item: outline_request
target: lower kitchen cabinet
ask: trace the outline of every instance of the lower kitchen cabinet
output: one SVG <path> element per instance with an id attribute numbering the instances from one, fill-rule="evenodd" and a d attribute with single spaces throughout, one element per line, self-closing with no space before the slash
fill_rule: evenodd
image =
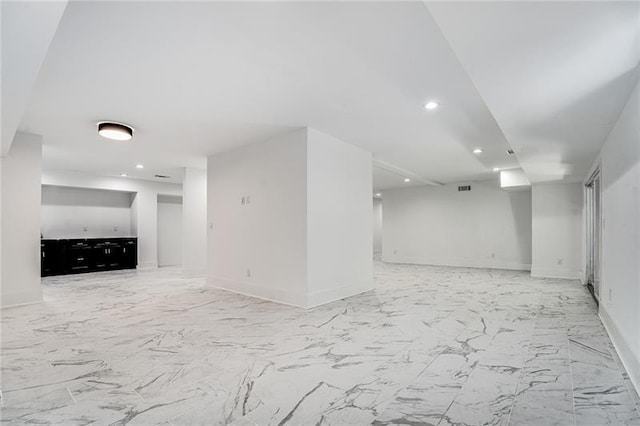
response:
<path id="1" fill-rule="evenodd" d="M 137 268 L 137 238 L 102 238 L 100 239 L 41 239 L 41 276 L 68 274 L 112 270 Z"/>

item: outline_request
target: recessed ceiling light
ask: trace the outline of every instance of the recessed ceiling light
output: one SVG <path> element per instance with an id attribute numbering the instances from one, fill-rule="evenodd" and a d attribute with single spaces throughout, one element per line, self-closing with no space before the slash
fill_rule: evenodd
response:
<path id="1" fill-rule="evenodd" d="M 473 150 L 474 155 L 475 154 L 479 154 L 483 152 L 483 149 L 479 148 L 477 148 Z"/>
<path id="2" fill-rule="evenodd" d="M 122 141 L 126 141 L 132 139 L 133 133 L 133 128 L 127 125 L 121 123 L 111 122 L 98 122 L 98 133 L 102 136 L 109 139 Z"/>
<path id="3" fill-rule="evenodd" d="M 126 177 L 129 175 L 125 173 L 121 173 L 120 176 L 122 177 Z"/>
<path id="4" fill-rule="evenodd" d="M 141 164 L 137 164 L 136 167 L 138 169 L 142 169 L 145 167 Z"/>
<path id="5" fill-rule="evenodd" d="M 410 182 L 412 180 L 409 178 L 405 178 L 404 181 L 406 183 Z"/>
<path id="6" fill-rule="evenodd" d="M 437 102 L 433 101 L 429 101 L 424 105 L 425 109 L 431 110 L 436 109 L 439 105 Z"/>
<path id="7" fill-rule="evenodd" d="M 492 171 L 496 172 L 500 171 L 500 169 L 496 167 L 492 169 L 494 170 Z"/>
<path id="8" fill-rule="evenodd" d="M 381 197 L 382 194 L 380 193 L 376 193 L 375 196 L 377 197 Z"/>

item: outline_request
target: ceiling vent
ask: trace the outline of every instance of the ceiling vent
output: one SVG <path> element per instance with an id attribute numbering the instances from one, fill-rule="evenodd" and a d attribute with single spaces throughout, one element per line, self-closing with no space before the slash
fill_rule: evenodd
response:
<path id="1" fill-rule="evenodd" d="M 458 186 L 458 191 L 461 192 L 465 191 L 469 191 L 471 190 L 471 186 L 469 185 L 465 185 L 467 186 Z"/>
<path id="2" fill-rule="evenodd" d="M 171 177 L 166 175 L 155 174 L 154 176 L 157 178 L 164 179 L 168 179 Z"/>

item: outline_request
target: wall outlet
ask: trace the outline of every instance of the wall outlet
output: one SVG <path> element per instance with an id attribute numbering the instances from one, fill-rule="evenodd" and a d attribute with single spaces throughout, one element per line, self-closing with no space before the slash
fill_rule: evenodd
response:
<path id="1" fill-rule="evenodd" d="M 248 269 L 246 271 L 246 275 L 249 279 L 251 276 L 251 271 L 252 270 Z"/>
<path id="2" fill-rule="evenodd" d="M 118 232 L 118 227 L 116 226 L 114 226 L 113 229 L 114 232 Z"/>
<path id="3" fill-rule="evenodd" d="M 561 265 L 563 264 L 563 260 L 562 258 L 558 258 L 557 261 L 557 265 Z"/>
<path id="4" fill-rule="evenodd" d="M 87 232 L 88 231 L 88 227 L 84 226 L 83 228 L 83 232 Z"/>
<path id="5" fill-rule="evenodd" d="M 245 196 L 241 197 L 241 205 L 245 205 L 245 197 L 243 197 Z"/>

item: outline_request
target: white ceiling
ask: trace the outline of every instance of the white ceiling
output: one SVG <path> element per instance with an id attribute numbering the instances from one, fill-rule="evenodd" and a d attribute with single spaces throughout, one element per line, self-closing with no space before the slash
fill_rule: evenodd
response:
<path id="1" fill-rule="evenodd" d="M 506 2 L 484 3 L 429 3 L 428 8 L 516 152 L 524 171 L 532 182 L 563 181 L 581 181 L 590 168 L 638 80 L 640 57 L 640 2 L 605 2 Z"/>
<path id="2" fill-rule="evenodd" d="M 23 114 L 27 106 L 30 94 L 49 46 L 53 38 L 66 6 L 66 0 L 62 1 L 36 3 L 21 1 L 0 1 L 0 40 L 2 44 L 0 50 L 0 85 L 1 89 L 0 116 L 0 156 L 7 156 L 15 133 L 19 126 Z"/>
<path id="3" fill-rule="evenodd" d="M 42 68 L 20 128 L 44 136 L 44 167 L 147 178 L 157 173 L 169 174 L 180 180 L 180 167 L 205 167 L 207 155 L 260 141 L 296 127 L 310 126 L 373 152 L 376 161 L 393 166 L 394 172 L 376 169 L 373 182 L 376 189 L 404 186 L 403 173 L 412 176 L 413 182 L 449 182 L 490 178 L 493 167 L 514 168 L 525 158 L 525 171 L 540 172 L 534 165 L 544 156 L 553 157 L 544 178 L 566 178 L 558 170 L 563 167 L 579 172 L 594 156 L 626 99 L 626 89 L 637 75 L 623 72 L 637 63 L 637 52 L 605 52 L 606 65 L 588 47 L 632 36 L 628 30 L 613 34 L 616 25 L 627 27 L 628 19 L 622 12 L 638 12 L 633 7 L 580 4 L 569 10 L 545 2 L 538 8 L 521 3 L 425 4 L 421 2 L 311 2 L 287 3 L 69 2 Z M 130 143 L 116 143 L 98 137 L 95 125 L 102 119 L 133 124 L 137 132 Z M 603 113 L 586 106 L 591 93 L 607 89 Z M 437 110 L 425 111 L 422 105 L 433 98 L 442 104 Z M 602 126 L 580 132 L 589 139 L 579 138 L 577 129 L 596 123 Z M 476 146 L 485 149 L 480 156 L 471 152 Z M 518 158 L 505 153 L 513 145 Z M 137 162 L 146 165 L 142 171 L 134 169 Z M 618 71 L 625 81 L 615 84 Z"/>

